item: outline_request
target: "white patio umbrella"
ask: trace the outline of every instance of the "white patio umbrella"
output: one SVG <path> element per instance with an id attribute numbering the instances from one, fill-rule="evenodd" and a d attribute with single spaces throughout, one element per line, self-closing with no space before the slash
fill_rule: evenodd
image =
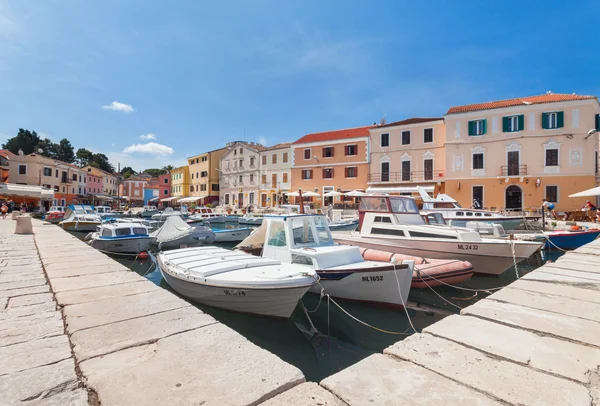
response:
<path id="1" fill-rule="evenodd" d="M 315 192 L 308 191 L 306 192 L 302 192 L 302 196 L 305 197 L 321 197 L 321 195 L 320 194 Z"/>
<path id="2" fill-rule="evenodd" d="M 341 196 L 344 194 L 336 191 L 331 191 L 326 193 L 322 196 L 327 197 L 334 197 Z"/>
<path id="3" fill-rule="evenodd" d="M 568 196 L 571 197 L 583 197 L 596 196 L 600 196 L 600 186 L 593 188 L 580 192 L 570 195 Z"/>
<path id="4" fill-rule="evenodd" d="M 353 197 L 362 196 L 366 195 L 366 193 L 361 191 L 356 190 L 352 190 L 352 191 L 344 194 L 347 196 Z"/>
<path id="5" fill-rule="evenodd" d="M 285 194 L 289 197 L 299 197 L 299 193 L 297 192 L 290 192 Z"/>

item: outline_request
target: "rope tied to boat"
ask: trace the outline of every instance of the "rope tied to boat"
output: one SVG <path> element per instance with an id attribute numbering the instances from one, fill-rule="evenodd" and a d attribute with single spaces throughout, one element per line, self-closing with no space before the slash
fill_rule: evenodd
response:
<path id="1" fill-rule="evenodd" d="M 517 263 L 516 258 L 515 243 L 514 234 L 510 234 L 509 240 L 511 247 L 512 254 L 514 267 L 515 269 L 516 279 L 518 280 L 520 279 L 520 275 L 519 275 Z"/>

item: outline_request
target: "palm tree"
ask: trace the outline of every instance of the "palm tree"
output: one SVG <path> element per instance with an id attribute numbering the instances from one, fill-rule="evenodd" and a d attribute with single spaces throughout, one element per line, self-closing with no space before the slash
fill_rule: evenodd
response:
<path id="1" fill-rule="evenodd" d="M 162 169 L 168 172 L 169 172 L 174 169 L 172 165 L 166 165 L 165 167 L 164 165 Z"/>

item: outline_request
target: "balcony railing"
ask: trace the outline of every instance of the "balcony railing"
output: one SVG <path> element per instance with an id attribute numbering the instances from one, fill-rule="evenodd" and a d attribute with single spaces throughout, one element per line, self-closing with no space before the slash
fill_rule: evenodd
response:
<path id="1" fill-rule="evenodd" d="M 388 182 L 392 183 L 409 182 L 421 182 L 428 181 L 432 182 L 442 180 L 445 178 L 445 171 L 441 170 L 435 170 L 433 171 L 406 171 L 400 172 L 378 173 L 371 173 L 368 177 L 368 182 L 373 183 L 384 183 Z"/>
<path id="2" fill-rule="evenodd" d="M 506 166 L 501 166 L 501 171 L 500 176 L 518 176 L 527 175 L 527 165 L 504 165 Z"/>

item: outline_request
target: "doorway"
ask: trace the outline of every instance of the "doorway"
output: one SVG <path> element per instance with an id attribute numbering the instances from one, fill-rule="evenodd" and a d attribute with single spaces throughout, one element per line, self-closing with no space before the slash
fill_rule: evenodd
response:
<path id="1" fill-rule="evenodd" d="M 505 193 L 505 208 L 513 210 L 522 210 L 522 191 L 520 187 L 515 185 L 510 185 L 512 186 L 507 187 Z"/>
<path id="2" fill-rule="evenodd" d="M 263 193 L 261 195 L 261 201 L 260 205 L 262 209 L 263 208 L 267 207 L 267 194 Z"/>
<path id="3" fill-rule="evenodd" d="M 244 194 L 242 193 L 238 193 L 238 208 L 242 208 L 243 206 L 243 200 Z"/>
<path id="4" fill-rule="evenodd" d="M 507 175 L 510 176 L 519 176 L 520 174 L 519 168 L 520 162 L 519 155 L 519 151 L 511 151 L 507 152 Z"/>
<path id="5" fill-rule="evenodd" d="M 483 208 L 483 186 L 472 186 L 472 190 L 473 200 L 478 202 L 479 206 L 479 208 Z M 473 204 L 474 206 L 474 201 Z"/>
<path id="6" fill-rule="evenodd" d="M 402 161 L 401 166 L 402 171 L 401 173 L 401 177 L 402 181 L 410 181 L 411 176 L 411 162 L 409 161 Z"/>
<path id="7" fill-rule="evenodd" d="M 381 181 L 383 182 L 387 182 L 389 181 L 390 173 L 390 163 L 388 162 L 382 162 L 381 165 Z"/>

